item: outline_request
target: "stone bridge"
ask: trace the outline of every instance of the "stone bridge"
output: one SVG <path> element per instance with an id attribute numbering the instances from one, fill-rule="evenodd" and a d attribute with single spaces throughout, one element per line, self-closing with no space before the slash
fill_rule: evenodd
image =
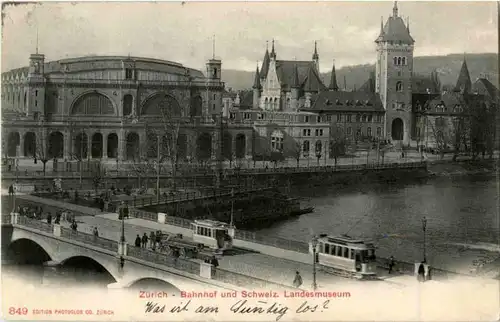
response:
<path id="1" fill-rule="evenodd" d="M 210 275 L 214 275 L 212 265 L 186 259 L 170 257 L 166 255 L 141 248 L 79 232 L 75 232 L 59 225 L 52 225 L 13 213 L 9 215 L 2 215 L 2 247 L 5 254 L 17 254 L 16 261 L 34 264 L 42 264 L 56 267 L 70 263 L 85 261 L 105 272 L 111 276 L 108 288 L 127 288 L 140 285 L 142 281 L 149 281 L 176 291 L 201 291 L 208 288 L 215 290 L 239 290 L 239 287 L 215 280 Z"/>

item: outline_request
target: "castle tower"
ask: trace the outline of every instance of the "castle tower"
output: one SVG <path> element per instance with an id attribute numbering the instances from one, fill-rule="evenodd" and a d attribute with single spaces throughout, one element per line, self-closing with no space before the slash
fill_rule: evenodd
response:
<path id="1" fill-rule="evenodd" d="M 30 55 L 29 72 L 28 70 L 27 86 L 25 89 L 24 109 L 28 117 L 32 115 L 36 118 L 45 114 L 45 109 L 44 105 L 45 101 L 45 88 L 44 65 L 44 55 L 38 53 L 38 47 L 36 53 Z"/>
<path id="2" fill-rule="evenodd" d="M 315 40 L 314 47 L 314 52 L 312 58 L 313 62 L 314 62 L 317 73 L 319 74 L 319 55 L 317 49 L 317 43 Z"/>
<path id="3" fill-rule="evenodd" d="M 213 41 L 213 52 L 212 59 L 209 59 L 206 64 L 207 72 L 206 79 L 207 77 L 207 86 L 206 95 L 207 109 L 204 115 L 210 115 L 213 117 L 219 116 L 222 111 L 222 95 L 223 85 L 221 81 L 221 69 L 222 63 L 220 59 L 216 59 L 215 54 L 215 35 Z"/>
<path id="4" fill-rule="evenodd" d="M 338 91 L 339 88 L 338 88 L 336 75 L 335 62 L 334 60 L 331 73 L 331 76 L 329 88 L 330 91 Z"/>
<path id="5" fill-rule="evenodd" d="M 413 65 L 414 39 L 410 36 L 409 28 L 398 14 L 397 2 L 394 2 L 393 15 L 389 17 L 385 25 L 381 24 L 381 29 L 378 37 L 375 41 L 377 48 L 376 77 L 376 92 L 379 94 L 385 110 L 385 128 L 384 132 L 386 137 L 395 143 L 400 142 L 406 145 L 410 143 L 412 86 L 411 88 Z"/>
<path id="6" fill-rule="evenodd" d="M 260 80 L 260 78 L 259 69 L 257 65 L 256 70 L 255 77 L 253 87 L 253 108 L 255 109 L 259 109 L 260 103 L 260 97 L 262 88 Z"/>

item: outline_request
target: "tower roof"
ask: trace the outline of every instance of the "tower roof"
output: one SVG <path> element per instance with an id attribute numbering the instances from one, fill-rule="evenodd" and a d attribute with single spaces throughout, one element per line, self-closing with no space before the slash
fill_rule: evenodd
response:
<path id="1" fill-rule="evenodd" d="M 272 41 L 272 50 L 270 56 L 270 58 L 276 59 L 276 55 L 274 43 L 274 38 Z"/>
<path id="2" fill-rule="evenodd" d="M 255 89 L 261 89 L 261 85 L 260 78 L 259 69 L 257 65 L 256 70 L 255 77 L 253 87 Z"/>
<path id="3" fill-rule="evenodd" d="M 314 52 L 312 58 L 314 60 L 319 60 L 319 57 L 317 49 L 317 43 L 315 40 L 314 45 Z"/>
<path id="4" fill-rule="evenodd" d="M 263 79 L 267 77 L 267 75 L 269 68 L 270 61 L 269 52 L 267 47 L 266 45 L 266 50 L 263 61 L 262 68 L 261 67 L 260 77 Z"/>
<path id="5" fill-rule="evenodd" d="M 320 82 L 320 80 L 318 84 L 318 80 L 320 79 L 318 75 L 316 74 L 314 66 L 310 66 L 308 72 L 307 77 L 304 84 L 303 89 L 306 92 L 316 92 L 322 89 L 318 87 L 322 87 Z"/>
<path id="6" fill-rule="evenodd" d="M 472 87 L 472 83 L 465 58 L 464 56 L 464 59 L 457 81 L 454 91 L 462 91 L 465 93 L 471 92 L 470 91 Z"/>
<path id="7" fill-rule="evenodd" d="M 405 24 L 402 18 L 398 16 L 398 11 L 397 2 L 394 2 L 393 15 L 389 17 L 387 21 L 383 27 L 378 37 L 375 41 L 376 43 L 385 42 L 395 42 L 412 45 L 415 41 L 411 36 L 408 28 Z"/>
<path id="8" fill-rule="evenodd" d="M 330 84 L 329 89 L 335 91 L 337 91 L 339 89 L 337 83 L 336 73 L 335 64 L 335 60 L 333 63 L 331 74 Z"/>

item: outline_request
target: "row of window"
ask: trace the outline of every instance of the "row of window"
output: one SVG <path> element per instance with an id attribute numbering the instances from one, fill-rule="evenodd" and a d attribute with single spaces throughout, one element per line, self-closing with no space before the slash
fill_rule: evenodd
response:
<path id="1" fill-rule="evenodd" d="M 304 136 L 311 136 L 311 129 L 303 129 L 302 134 Z M 323 129 L 315 129 L 315 136 L 323 136 Z"/>
<path id="2" fill-rule="evenodd" d="M 303 155 L 307 157 L 310 151 L 310 142 L 308 141 L 304 141 L 302 145 L 302 149 Z M 322 149 L 323 145 L 321 141 L 316 141 L 315 146 L 315 152 L 318 153 L 322 152 Z"/>
<path id="3" fill-rule="evenodd" d="M 371 137 L 372 135 L 372 128 L 370 127 L 369 126 L 366 130 L 366 135 L 367 137 Z M 376 135 L 377 137 L 381 137 L 382 133 L 382 131 L 381 127 L 377 127 L 376 131 Z M 348 127 L 346 131 L 346 133 L 348 136 L 352 135 L 353 132 L 351 127 Z M 363 136 L 363 134 L 362 129 L 357 129 L 356 134 L 357 137 Z M 341 129 L 338 130 L 342 131 Z"/>
<path id="4" fill-rule="evenodd" d="M 406 66 L 408 62 L 407 58 L 405 57 L 394 57 L 393 60 L 395 66 Z"/>

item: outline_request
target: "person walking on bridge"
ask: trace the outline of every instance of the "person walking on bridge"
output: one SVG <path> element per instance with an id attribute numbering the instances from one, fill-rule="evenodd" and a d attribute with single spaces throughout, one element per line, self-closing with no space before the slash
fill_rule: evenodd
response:
<path id="1" fill-rule="evenodd" d="M 137 247 L 141 247 L 141 238 L 139 234 L 137 234 L 137 236 L 135 240 L 135 246 Z"/>
<path id="2" fill-rule="evenodd" d="M 147 248 L 148 241 L 148 237 L 146 232 L 145 232 L 142 237 L 142 246 L 143 248 Z"/>
<path id="3" fill-rule="evenodd" d="M 293 283 L 293 286 L 297 288 L 299 288 L 302 284 L 303 283 L 302 278 L 299 272 L 297 270 L 295 276 Z"/>

